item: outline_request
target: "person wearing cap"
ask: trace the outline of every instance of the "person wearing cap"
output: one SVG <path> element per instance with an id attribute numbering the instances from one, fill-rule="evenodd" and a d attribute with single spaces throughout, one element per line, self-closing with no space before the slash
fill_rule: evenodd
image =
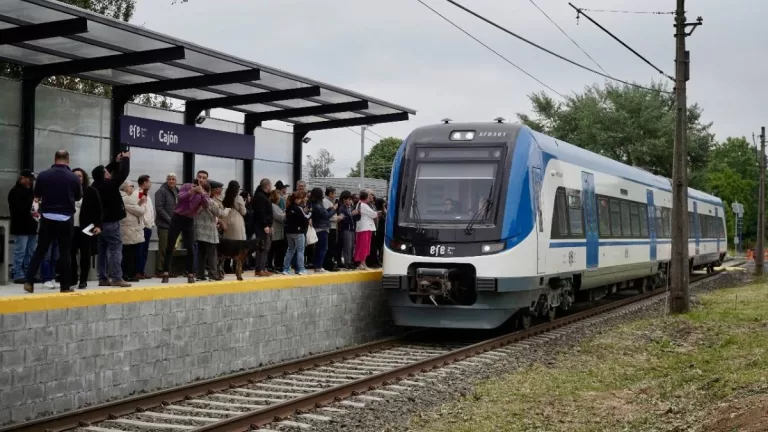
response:
<path id="1" fill-rule="evenodd" d="M 72 292 L 69 285 L 71 280 L 70 251 L 73 235 L 73 219 L 76 209 L 76 202 L 82 198 L 82 189 L 80 180 L 71 170 L 69 166 L 69 153 L 63 149 L 55 153 L 54 166 L 40 173 L 34 188 L 34 194 L 40 201 L 39 213 L 41 214 L 38 243 L 26 273 L 25 292 L 34 292 L 34 277 L 40 266 L 54 239 L 58 242 L 61 268 L 61 292 Z"/>
<path id="2" fill-rule="evenodd" d="M 208 270 L 208 277 L 212 280 L 216 281 L 221 280 L 218 270 L 217 245 L 220 241 L 219 233 L 217 225 L 219 218 L 223 218 L 226 214 L 220 199 L 224 185 L 218 181 L 210 180 L 203 187 L 206 189 L 210 188 L 210 196 L 206 198 L 209 204 L 196 215 L 194 223 L 198 257 L 197 266 L 197 280 L 201 281 L 206 279 L 206 267 Z"/>
<path id="3" fill-rule="evenodd" d="M 285 211 L 286 203 L 287 192 L 288 184 L 284 184 L 280 179 L 275 184 L 275 190 L 279 192 L 280 197 L 279 201 L 277 205 L 281 210 Z"/>
<path id="4" fill-rule="evenodd" d="M 21 284 L 26 282 L 24 270 L 29 267 L 30 260 L 35 250 L 37 239 L 38 222 L 33 213 L 34 194 L 33 189 L 35 177 L 31 170 L 27 169 L 21 171 L 15 186 L 9 191 L 8 200 L 10 215 L 10 233 L 14 240 L 12 275 L 14 283 Z"/>
<path id="5" fill-rule="evenodd" d="M 178 196 L 178 202 L 174 209 L 168 233 L 168 246 L 165 253 L 164 267 L 160 269 L 162 273 L 162 283 L 168 283 L 170 278 L 169 270 L 177 240 L 181 234 L 186 252 L 186 267 L 188 283 L 195 283 L 195 259 L 194 255 L 195 227 L 195 218 L 201 210 L 208 207 L 210 199 L 209 194 L 204 191 L 199 174 L 197 184 L 187 183 L 181 187 Z M 207 180 L 207 173 L 205 179 Z"/>
<path id="6" fill-rule="evenodd" d="M 120 189 L 130 174 L 130 152 L 124 152 L 117 156 L 115 160 L 106 166 L 100 165 L 92 170 L 93 188 L 97 190 L 101 198 L 103 211 L 101 232 L 99 236 L 98 247 L 98 261 L 97 266 L 99 282 L 99 286 L 128 287 L 132 286 L 123 279 L 122 264 L 123 257 L 122 253 L 123 245 L 120 227 L 120 223 L 127 215 Z"/>

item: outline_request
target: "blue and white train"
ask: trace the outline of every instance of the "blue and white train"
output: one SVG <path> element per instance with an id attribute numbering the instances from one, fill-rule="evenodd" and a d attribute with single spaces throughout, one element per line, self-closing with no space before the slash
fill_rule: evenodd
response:
<path id="1" fill-rule="evenodd" d="M 533 316 L 553 319 L 557 310 L 567 310 L 575 301 L 593 300 L 623 288 L 649 289 L 665 283 L 671 252 L 670 216 L 672 204 L 670 180 L 613 160 L 531 130 L 527 126 L 499 122 L 454 124 L 447 123 L 415 129 L 398 150 L 393 164 L 384 250 L 383 285 L 388 290 L 395 323 L 401 326 L 461 328 L 496 328 L 511 319 L 526 327 Z M 689 188 L 690 270 L 720 266 L 726 253 L 726 235 L 723 203 L 720 198 Z"/>

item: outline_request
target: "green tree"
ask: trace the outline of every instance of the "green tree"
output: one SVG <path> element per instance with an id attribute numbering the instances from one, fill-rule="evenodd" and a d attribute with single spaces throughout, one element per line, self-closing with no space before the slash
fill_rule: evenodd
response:
<path id="1" fill-rule="evenodd" d="M 752 244 L 756 238 L 758 205 L 756 199 L 758 192 L 759 170 L 757 164 L 757 154 L 754 147 L 743 137 L 737 138 L 730 137 L 713 147 L 708 165 L 702 176 L 705 182 L 703 189 L 712 194 L 719 197 L 724 201 L 728 232 L 728 239 L 729 245 L 733 246 L 733 237 L 736 233 L 734 215 L 731 209 L 732 202 L 738 202 L 744 204 L 744 238 L 746 244 Z"/>
<path id="2" fill-rule="evenodd" d="M 310 155 L 306 155 L 307 161 L 307 165 L 309 168 L 309 178 L 329 178 L 333 176 L 330 166 L 336 161 L 334 157 L 327 149 L 320 149 L 316 158 Z"/>
<path id="3" fill-rule="evenodd" d="M 615 160 L 644 169 L 655 174 L 671 178 L 675 117 L 674 95 L 667 93 L 671 91 L 668 85 L 661 83 L 652 83 L 649 90 L 629 86 L 607 83 L 604 87 L 593 85 L 586 88 L 584 92 L 570 96 L 563 102 L 556 101 L 543 92 L 530 95 L 534 116 L 518 114 L 519 120 L 533 129 Z M 707 166 L 708 156 L 714 143 L 714 136 L 710 131 L 711 124 L 700 124 L 702 110 L 695 104 L 688 107 L 688 146 L 690 178 L 691 187 L 701 187 L 703 180 L 699 173 Z"/>
<path id="4" fill-rule="evenodd" d="M 130 21 L 134 13 L 136 5 L 136 0 L 60 0 L 65 3 L 101 14 L 108 17 L 126 22 Z M 54 76 L 43 80 L 42 85 L 73 91 L 105 97 L 111 97 L 111 86 L 89 80 L 68 76 Z M 133 102 L 170 109 L 171 105 L 167 98 L 155 95 L 140 95 L 133 98 Z M 21 79 L 21 67 L 10 63 L 0 62 L 0 76 L 15 79 Z"/>
<path id="5" fill-rule="evenodd" d="M 389 180 L 393 162 L 398 149 L 402 143 L 402 139 L 393 137 L 388 137 L 382 139 L 372 147 L 370 151 L 365 157 L 365 174 L 366 178 L 372 178 L 385 180 Z M 348 177 L 360 177 L 360 163 L 358 162 L 348 175 Z"/>

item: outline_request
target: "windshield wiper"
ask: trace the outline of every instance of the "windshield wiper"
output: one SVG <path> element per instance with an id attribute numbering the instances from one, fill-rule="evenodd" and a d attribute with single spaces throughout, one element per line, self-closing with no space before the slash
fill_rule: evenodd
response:
<path id="1" fill-rule="evenodd" d="M 493 203 L 492 195 L 493 191 L 493 186 L 491 186 L 487 199 L 483 206 L 480 207 L 470 220 L 465 228 L 464 233 L 468 236 L 474 234 L 474 226 L 478 219 L 481 213 L 483 213 L 483 219 L 485 220 Z"/>
<path id="2" fill-rule="evenodd" d="M 412 203 L 411 204 L 412 218 L 416 226 L 416 233 L 423 233 L 422 221 L 418 207 L 417 194 L 416 195 L 418 185 L 415 185 L 413 191 Z"/>

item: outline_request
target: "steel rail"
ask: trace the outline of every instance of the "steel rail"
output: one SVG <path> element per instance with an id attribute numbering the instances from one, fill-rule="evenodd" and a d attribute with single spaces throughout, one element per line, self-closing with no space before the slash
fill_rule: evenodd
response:
<path id="1" fill-rule="evenodd" d="M 395 346 L 406 337 L 424 331 L 418 330 L 393 337 L 327 353 L 322 353 L 295 360 L 261 368 L 197 382 L 182 386 L 158 391 L 85 408 L 6 427 L 0 428 L 0 432 L 45 432 L 64 431 L 117 417 L 128 415 L 138 411 L 151 409 L 169 403 L 181 401 L 190 396 L 195 397 L 226 390 L 233 387 L 239 387 L 270 378 L 271 375 L 296 372 L 306 368 L 319 366 L 342 360 L 346 357 L 367 353 L 376 352 Z"/>
<path id="2" fill-rule="evenodd" d="M 290 416 L 314 408 L 318 408 L 330 403 L 337 402 L 351 396 L 402 380 L 404 376 L 412 376 L 418 373 L 449 365 L 458 361 L 571 324 L 599 315 L 666 293 L 667 287 L 659 289 L 577 313 L 532 327 L 526 330 L 513 332 L 401 367 L 373 375 L 300 397 L 224 420 L 217 423 L 194 429 L 190 432 L 240 432 L 257 429 L 261 426 L 277 421 L 281 421 Z M 713 277 L 726 271 L 723 269 L 703 276 L 695 282 Z"/>

